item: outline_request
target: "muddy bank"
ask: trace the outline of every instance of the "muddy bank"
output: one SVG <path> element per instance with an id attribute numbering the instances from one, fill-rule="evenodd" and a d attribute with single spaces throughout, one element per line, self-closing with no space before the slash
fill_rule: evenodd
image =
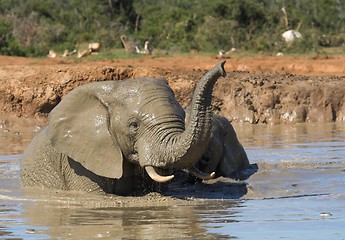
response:
<path id="1" fill-rule="evenodd" d="M 315 76 L 302 76 L 291 74 L 267 73 L 262 74 L 243 72 L 234 72 L 229 75 L 228 79 L 220 81 L 216 89 L 215 94 L 219 99 L 219 109 L 222 115 L 226 116 L 230 120 L 237 122 L 264 123 L 276 124 L 282 123 L 321 122 L 326 122 L 345 121 L 345 77 L 333 76 L 325 76 L 321 77 Z"/>
<path id="2" fill-rule="evenodd" d="M 139 77 L 153 75 L 148 69 L 105 66 L 96 66 L 92 67 L 88 65 L 63 65 L 52 65 L 48 66 L 36 65 L 31 66 L 23 65 L 4 66 L 0 68 L 0 79 L 1 83 L 0 90 L 0 100 L 2 107 L 1 111 L 4 113 L 13 113 L 19 116 L 27 117 L 38 116 L 43 116 L 51 111 L 51 109 L 59 103 L 62 97 L 77 86 L 91 82 L 109 80 L 119 80 L 134 77 Z"/>
<path id="3" fill-rule="evenodd" d="M 214 90 L 214 110 L 234 122 L 267 123 L 271 124 L 285 123 L 345 121 L 345 76 L 305 76 L 286 73 L 271 73 L 253 72 L 232 70 L 231 64 L 229 64 L 227 77 L 219 80 Z M 77 86 L 94 81 L 115 80 L 120 80 L 145 76 L 166 78 L 183 107 L 188 107 L 195 84 L 207 70 L 196 68 L 188 70 L 180 68 L 173 69 L 169 68 L 126 66 L 108 63 L 87 62 L 68 64 L 63 63 L 47 64 L 11 64 L 0 66 L 0 114 L 4 116 L 9 114 L 21 117 L 45 117 L 59 102 L 64 95 Z"/>

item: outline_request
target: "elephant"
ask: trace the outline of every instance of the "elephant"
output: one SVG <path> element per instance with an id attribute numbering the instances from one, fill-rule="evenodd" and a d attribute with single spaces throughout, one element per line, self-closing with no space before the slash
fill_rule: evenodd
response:
<path id="1" fill-rule="evenodd" d="M 248 174 L 251 175 L 255 169 L 255 165 L 250 164 L 244 148 L 238 139 L 235 130 L 229 121 L 224 117 L 220 115 L 214 114 L 213 118 L 209 143 L 202 156 L 194 166 L 203 173 L 210 174 L 214 172 L 214 178 L 223 177 L 238 179 L 246 179 Z M 186 110 L 186 119 L 188 122 L 189 110 Z M 191 179 L 195 178 L 193 175 Z"/>
<path id="2" fill-rule="evenodd" d="M 191 169 L 200 158 L 209 141 L 213 114 L 211 104 L 213 88 L 218 78 L 227 76 L 224 67 L 226 61 L 222 61 L 205 74 L 196 85 L 193 93 L 189 121 L 185 121 L 185 111 L 176 99 L 172 90 L 165 79 L 159 78 L 142 78 L 113 81 L 94 82 L 80 86 L 69 92 L 49 114 L 47 126 L 36 136 L 25 150 L 21 165 L 21 178 L 24 187 L 37 187 L 66 190 L 75 190 L 96 193 L 102 193 L 120 195 L 127 195 L 156 183 L 168 182 L 173 179 L 172 169 Z"/>

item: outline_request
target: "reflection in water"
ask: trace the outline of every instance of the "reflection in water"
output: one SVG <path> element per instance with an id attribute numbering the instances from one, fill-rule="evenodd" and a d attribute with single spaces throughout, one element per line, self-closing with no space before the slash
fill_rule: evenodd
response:
<path id="1" fill-rule="evenodd" d="M 285 125 L 251 125 L 243 124 L 234 126 L 241 141 L 244 146 L 266 148 L 289 148 L 290 145 L 299 144 L 313 145 L 319 142 L 329 143 L 336 142 L 344 142 L 345 136 L 345 123 L 317 123 Z"/>
<path id="2" fill-rule="evenodd" d="M 345 123 L 328 123 L 326 124 L 306 124 L 267 126 L 258 127 L 252 126 L 239 131 L 239 135 L 243 134 L 243 143 L 246 147 L 249 159 L 254 160 L 259 166 L 259 171 L 250 180 L 250 185 L 246 198 L 263 199 L 287 197 L 327 195 L 333 198 L 345 193 L 345 185 L 343 182 L 345 166 Z M 248 137 L 251 133 L 252 137 Z"/>
<path id="3" fill-rule="evenodd" d="M 119 205 L 113 208 L 103 203 L 104 198 L 90 197 L 85 198 L 75 193 L 70 196 L 64 196 L 59 193 L 38 193 L 35 197 L 22 192 L 19 180 L 19 162 L 23 150 L 38 129 L 32 125 L 25 127 L 0 127 L 0 238 L 49 239 L 93 239 L 97 238 L 114 239 L 224 239 L 235 238 L 260 239 L 295 238 L 314 239 L 344 239 L 345 211 L 344 205 L 345 197 L 345 123 L 330 124 L 258 125 L 234 125 L 240 140 L 246 149 L 250 162 L 258 164 L 259 169 L 245 184 L 221 179 L 211 181 L 210 186 L 202 185 L 194 187 L 188 196 L 190 201 L 182 200 L 160 203 L 147 203 L 143 205 Z M 170 192 L 178 197 L 179 187 Z M 85 204 L 74 199 L 84 199 Z M 330 215 L 319 215 L 323 212 L 330 213 Z M 236 197 L 231 200 L 229 196 Z"/>
<path id="4" fill-rule="evenodd" d="M 223 216 L 231 217 L 234 213 L 230 212 L 235 205 L 229 201 L 224 204 L 218 204 L 209 209 L 208 203 L 201 204 L 197 206 L 189 205 L 156 206 L 148 207 L 127 207 L 84 209 L 86 208 L 69 208 L 50 206 L 45 203 L 37 203 L 25 206 L 23 217 L 33 226 L 49 226 L 49 229 L 44 232 L 53 238 L 72 239 L 86 239 L 99 238 L 120 239 L 124 238 L 135 239 L 183 239 L 191 237 L 200 239 L 213 237 L 219 239 L 220 237 L 229 238 L 228 234 L 221 234 L 207 233 L 206 228 L 202 225 L 205 221 L 209 222 L 206 217 L 212 209 L 219 213 Z M 208 212 L 204 216 L 202 212 Z"/>
<path id="5" fill-rule="evenodd" d="M 34 120 L 23 120 L 16 122 L 12 122 L 8 123 L 7 121 L 0 121 L 0 157 L 3 156 L 21 154 L 25 148 L 29 143 L 33 137 L 41 128 L 40 126 L 35 124 Z"/>

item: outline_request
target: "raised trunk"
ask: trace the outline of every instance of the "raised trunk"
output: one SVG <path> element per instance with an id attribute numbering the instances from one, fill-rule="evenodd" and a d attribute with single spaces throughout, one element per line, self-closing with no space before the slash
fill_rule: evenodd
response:
<path id="1" fill-rule="evenodd" d="M 206 147 L 207 147 L 210 136 L 210 132 L 212 120 L 212 108 L 211 104 L 213 87 L 220 76 L 227 76 L 224 67 L 225 61 L 223 61 L 210 70 L 209 72 L 205 74 L 197 84 L 194 91 L 191 107 L 189 120 L 185 124 L 185 131 L 181 134 L 177 135 L 171 142 L 172 142 L 170 151 L 174 152 L 175 158 L 171 164 L 175 167 L 180 168 L 191 168 L 202 155 Z"/>

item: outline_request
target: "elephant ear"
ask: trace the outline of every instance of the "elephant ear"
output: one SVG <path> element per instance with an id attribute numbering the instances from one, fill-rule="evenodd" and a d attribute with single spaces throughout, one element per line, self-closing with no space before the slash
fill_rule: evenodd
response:
<path id="1" fill-rule="evenodd" d="M 122 153 L 117 142 L 113 136 L 109 131 L 109 116 L 106 106 L 102 101 L 97 86 L 98 83 L 81 86 L 67 94 L 64 98 L 52 111 L 49 116 L 48 129 L 48 137 L 56 150 L 67 155 L 74 160 L 78 162 L 87 169 L 98 175 L 110 178 L 122 178 L 122 168 L 123 158 Z"/>

